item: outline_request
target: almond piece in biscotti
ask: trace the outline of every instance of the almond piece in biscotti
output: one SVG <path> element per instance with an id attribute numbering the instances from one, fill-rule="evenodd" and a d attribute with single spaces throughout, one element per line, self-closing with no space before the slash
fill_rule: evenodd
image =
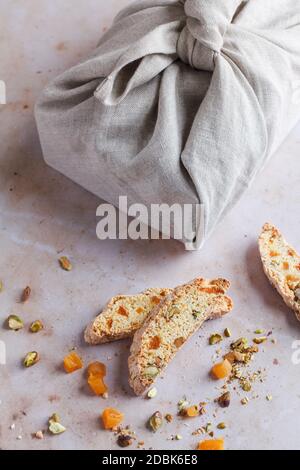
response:
<path id="1" fill-rule="evenodd" d="M 294 310 L 297 318 L 300 322 L 300 257 L 292 246 L 289 245 L 276 227 L 266 222 L 259 237 L 259 248 L 264 271 L 270 282 L 277 290 L 283 299 L 287 306 Z"/>
<path id="2" fill-rule="evenodd" d="M 233 306 L 232 300 L 225 294 L 230 286 L 229 281 L 222 279 L 213 280 L 197 279 L 190 283 L 176 288 L 150 313 L 143 325 L 134 335 L 129 358 L 129 382 L 135 393 L 139 396 L 148 389 L 191 335 L 197 331 L 206 320 L 218 318 L 230 311 Z"/>

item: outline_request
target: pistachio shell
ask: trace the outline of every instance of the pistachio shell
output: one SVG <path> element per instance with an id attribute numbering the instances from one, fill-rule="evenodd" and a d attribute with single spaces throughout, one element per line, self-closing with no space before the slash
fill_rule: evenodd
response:
<path id="1" fill-rule="evenodd" d="M 59 261 L 61 268 L 67 271 L 71 271 L 72 269 L 72 265 L 68 258 L 66 256 L 62 256 L 59 260 Z"/>
<path id="2" fill-rule="evenodd" d="M 261 344 L 266 341 L 267 341 L 267 337 L 265 335 L 264 337 L 254 338 L 253 341 L 255 344 Z"/>
<path id="3" fill-rule="evenodd" d="M 236 349 L 237 350 L 243 351 L 248 345 L 248 340 L 245 338 L 239 338 L 238 340 L 231 344 L 231 349 L 234 350 Z"/>
<path id="4" fill-rule="evenodd" d="M 11 330 L 17 331 L 23 328 L 24 326 L 23 322 L 21 318 L 15 315 L 10 315 L 7 320 L 8 326 Z"/>
<path id="5" fill-rule="evenodd" d="M 147 394 L 147 397 L 151 399 L 156 397 L 157 393 L 157 389 L 155 387 L 151 389 L 150 389 Z"/>
<path id="6" fill-rule="evenodd" d="M 32 333 L 36 333 L 43 329 L 43 323 L 39 320 L 38 320 L 31 323 L 30 328 L 29 328 Z"/>
<path id="7" fill-rule="evenodd" d="M 31 352 L 29 352 L 24 359 L 23 363 L 25 367 L 30 367 L 34 365 L 38 362 L 40 358 L 38 353 L 35 351 Z"/>
<path id="8" fill-rule="evenodd" d="M 217 427 L 218 429 L 222 430 L 226 429 L 227 426 L 226 425 L 224 422 L 222 422 L 218 424 Z"/>
<path id="9" fill-rule="evenodd" d="M 247 382 L 242 383 L 242 387 L 243 391 L 247 392 L 251 391 L 252 387 L 250 383 L 246 381 Z"/>
<path id="10" fill-rule="evenodd" d="M 209 343 L 210 345 L 214 345 L 222 341 L 222 336 L 219 334 L 212 334 L 209 339 Z"/>
<path id="11" fill-rule="evenodd" d="M 180 400 L 177 405 L 178 407 L 178 411 L 181 412 L 185 410 L 189 405 L 190 404 L 189 401 L 186 400 L 186 398 L 184 398 Z"/>
<path id="12" fill-rule="evenodd" d="M 61 423 L 54 421 L 50 420 L 49 423 L 49 431 L 53 434 L 55 435 L 60 434 L 66 431 L 66 429 Z"/>
<path id="13" fill-rule="evenodd" d="M 60 417 L 57 413 L 53 413 L 51 417 L 49 418 L 49 422 L 51 421 L 59 423 L 60 421 Z"/>
<path id="14" fill-rule="evenodd" d="M 158 429 L 160 429 L 163 423 L 163 419 L 162 414 L 158 411 L 151 416 L 148 423 L 151 430 L 154 432 L 158 431 Z"/>
<path id="15" fill-rule="evenodd" d="M 229 328 L 226 328 L 224 331 L 224 336 L 228 338 L 231 337 L 231 330 L 230 332 Z"/>

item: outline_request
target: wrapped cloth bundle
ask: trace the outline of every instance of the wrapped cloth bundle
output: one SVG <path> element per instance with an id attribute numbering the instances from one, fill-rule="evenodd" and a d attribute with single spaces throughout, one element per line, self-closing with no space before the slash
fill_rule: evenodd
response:
<path id="1" fill-rule="evenodd" d="M 196 237 L 196 246 L 200 246 L 221 219 L 239 198 L 300 117 L 300 0 L 138 0 L 120 13 L 93 53 L 86 59 L 57 78 L 46 88 L 36 106 L 36 115 L 44 156 L 47 163 L 103 199 L 117 206 L 120 195 L 127 195 L 128 203 L 157 204 L 203 204 L 202 218 L 192 216 L 183 243 Z"/>

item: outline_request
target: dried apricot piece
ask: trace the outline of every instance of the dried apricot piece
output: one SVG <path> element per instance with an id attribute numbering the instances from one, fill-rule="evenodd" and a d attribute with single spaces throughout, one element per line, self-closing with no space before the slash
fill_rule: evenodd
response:
<path id="1" fill-rule="evenodd" d="M 113 408 L 105 408 L 101 416 L 102 421 L 104 429 L 108 430 L 112 429 L 117 426 L 123 421 L 124 417 L 123 413 Z"/>
<path id="2" fill-rule="evenodd" d="M 65 357 L 63 362 L 64 368 L 67 373 L 71 373 L 82 368 L 83 366 L 83 362 L 76 352 L 71 352 L 70 354 Z"/>
<path id="3" fill-rule="evenodd" d="M 226 359 L 223 362 L 215 364 L 212 368 L 211 370 L 211 374 L 215 379 L 220 380 L 218 379 L 223 379 L 229 376 L 232 370 L 232 366 L 230 362 Z"/>
<path id="4" fill-rule="evenodd" d="M 118 314 L 119 314 L 125 317 L 128 317 L 129 315 L 129 314 L 126 308 L 121 305 L 120 307 L 119 305 Z"/>
<path id="5" fill-rule="evenodd" d="M 161 338 L 160 340 L 159 336 L 155 336 L 151 338 L 149 344 L 149 348 L 153 350 L 155 350 L 159 348 L 161 343 Z"/>
<path id="6" fill-rule="evenodd" d="M 199 443 L 197 447 L 197 450 L 208 451 L 219 451 L 224 450 L 224 440 L 222 439 L 213 439 L 209 440 L 205 440 Z"/>
<path id="7" fill-rule="evenodd" d="M 189 407 L 185 409 L 185 415 L 188 417 L 194 417 L 199 416 L 199 407 L 196 405 Z"/>
<path id="8" fill-rule="evenodd" d="M 291 275 L 287 275 L 286 278 L 287 281 L 290 282 L 296 282 L 300 280 L 300 278 L 297 276 Z"/>
<path id="9" fill-rule="evenodd" d="M 88 375 L 92 374 L 93 375 L 98 375 L 102 377 L 106 376 L 106 365 L 100 362 L 96 361 L 94 362 L 89 364 L 87 370 Z"/>
<path id="10" fill-rule="evenodd" d="M 94 362 L 89 364 L 88 368 L 87 369 L 88 377 L 87 381 L 91 389 L 95 394 L 95 395 L 100 396 L 104 395 L 108 390 L 107 386 L 106 385 L 103 380 L 103 379 L 106 375 L 106 366 L 102 363 L 96 361 Z"/>
<path id="11" fill-rule="evenodd" d="M 89 374 L 88 379 L 88 383 L 91 389 L 94 393 L 94 394 L 98 396 L 102 396 L 104 394 L 108 391 L 108 388 L 104 382 L 102 377 L 99 375 L 97 375 Z"/>

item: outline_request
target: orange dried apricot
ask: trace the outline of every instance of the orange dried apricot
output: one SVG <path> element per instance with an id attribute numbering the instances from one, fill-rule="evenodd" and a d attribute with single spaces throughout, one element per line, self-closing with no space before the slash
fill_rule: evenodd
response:
<path id="1" fill-rule="evenodd" d="M 188 417 L 194 417 L 199 416 L 199 407 L 196 405 L 189 407 L 185 410 L 185 415 Z"/>
<path id="2" fill-rule="evenodd" d="M 286 278 L 287 282 L 296 282 L 300 280 L 300 278 L 297 276 L 291 275 L 287 275 Z"/>
<path id="3" fill-rule="evenodd" d="M 284 263 L 283 261 L 283 268 L 284 270 L 288 270 L 289 268 L 289 263 L 285 261 Z"/>
<path id="4" fill-rule="evenodd" d="M 65 357 L 63 362 L 64 368 L 67 373 L 71 373 L 82 368 L 83 366 L 83 362 L 76 352 L 71 352 L 70 354 Z"/>
<path id="5" fill-rule="evenodd" d="M 219 451 L 224 450 L 224 440 L 222 439 L 213 439 L 209 440 L 205 440 L 199 443 L 197 447 L 197 450 L 208 451 Z"/>
<path id="6" fill-rule="evenodd" d="M 220 380 L 218 379 L 223 379 L 229 376 L 232 370 L 232 366 L 230 362 L 226 359 L 223 362 L 215 364 L 212 368 L 211 370 L 211 374 L 215 379 Z"/>
<path id="7" fill-rule="evenodd" d="M 113 408 L 105 408 L 103 412 L 101 417 L 104 429 L 108 430 L 112 429 L 117 426 L 123 421 L 124 417 L 123 413 Z"/>
<path id="8" fill-rule="evenodd" d="M 89 374 L 88 379 L 88 384 L 95 395 L 100 396 L 101 396 L 107 392 L 108 390 L 108 388 L 104 382 L 102 377 L 99 375 Z"/>
<path id="9" fill-rule="evenodd" d="M 88 369 L 87 367 L 88 378 L 87 380 L 88 384 L 95 395 L 100 396 L 101 396 L 108 391 L 108 388 L 104 382 L 103 379 L 106 375 L 106 367 L 103 363 L 96 361 L 94 362 L 89 364 Z"/>
<path id="10" fill-rule="evenodd" d="M 95 362 L 89 364 L 87 370 L 88 375 L 92 374 L 94 375 L 98 375 L 102 377 L 106 376 L 106 367 L 103 363 L 95 361 Z"/>
<path id="11" fill-rule="evenodd" d="M 128 317 L 129 315 L 129 314 L 126 308 L 122 306 L 120 306 L 118 310 L 118 314 L 123 315 L 121 316 Z"/>
<path id="12" fill-rule="evenodd" d="M 155 336 L 151 338 L 149 343 L 149 347 L 151 350 L 155 350 L 159 348 L 161 343 L 161 338 L 160 340 L 159 336 Z"/>

